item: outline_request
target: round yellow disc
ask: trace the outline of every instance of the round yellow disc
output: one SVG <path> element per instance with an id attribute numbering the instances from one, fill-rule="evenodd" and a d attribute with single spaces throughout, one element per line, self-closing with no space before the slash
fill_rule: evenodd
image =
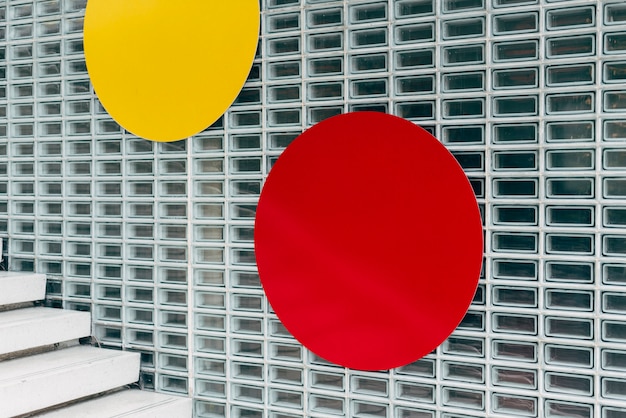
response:
<path id="1" fill-rule="evenodd" d="M 238 95 L 249 73 L 257 46 L 260 16 L 259 0 L 88 0 L 84 28 L 84 44 L 87 67 L 94 88 L 105 109 L 123 127 L 137 136 L 156 141 L 174 141 L 189 137 L 207 128 L 223 114 Z"/>

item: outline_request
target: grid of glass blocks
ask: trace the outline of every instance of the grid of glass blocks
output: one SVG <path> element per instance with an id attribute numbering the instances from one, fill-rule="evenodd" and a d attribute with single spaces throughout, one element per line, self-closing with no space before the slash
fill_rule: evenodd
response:
<path id="1" fill-rule="evenodd" d="M 96 339 L 103 345 L 141 352 L 143 387 L 195 397 L 195 417 L 355 417 L 410 418 L 529 417 L 626 418 L 626 54 L 626 5 L 623 1 L 551 0 L 263 0 L 260 45 L 249 79 L 235 103 L 218 122 L 193 138 L 175 143 L 152 143 L 128 134 L 109 117 L 96 98 L 86 71 L 82 41 L 85 0 L 0 0 L 0 234 L 10 269 L 47 273 L 49 305 L 92 311 Z M 265 177 L 281 151 L 304 129 L 334 114 L 371 109 L 408 118 L 433 133 L 450 149 L 467 172 L 483 213 L 486 240 L 483 274 L 471 308 L 455 333 L 430 356 L 395 370 L 365 373 L 334 366 L 304 349 L 282 327 L 264 297 L 256 271 L 253 244 L 254 209 Z"/>

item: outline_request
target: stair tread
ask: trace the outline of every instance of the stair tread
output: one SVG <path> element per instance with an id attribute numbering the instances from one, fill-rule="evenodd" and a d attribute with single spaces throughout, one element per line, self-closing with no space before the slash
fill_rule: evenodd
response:
<path id="1" fill-rule="evenodd" d="M 7 327 L 15 324 L 40 320 L 59 320 L 67 318 L 90 316 L 89 312 L 84 312 L 53 308 L 41 307 L 31 307 L 0 312 L 0 328 Z"/>
<path id="2" fill-rule="evenodd" d="M 182 418 L 191 416 L 191 399 L 137 390 L 125 390 L 111 394 L 64 407 L 56 410 L 36 415 L 37 418 L 101 418 L 146 417 Z"/>
<path id="3" fill-rule="evenodd" d="M 44 277 L 45 275 L 40 273 L 28 272 L 10 271 L 6 271 L 2 270 L 4 271 L 0 271 L 0 280 L 2 280 L 5 278 L 22 277 L 31 276 L 35 276 Z"/>

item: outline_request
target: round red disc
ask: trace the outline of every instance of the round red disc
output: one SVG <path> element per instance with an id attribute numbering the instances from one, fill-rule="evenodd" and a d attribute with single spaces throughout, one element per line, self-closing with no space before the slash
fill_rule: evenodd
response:
<path id="1" fill-rule="evenodd" d="M 327 360 L 346 367 L 364 370 L 383 370 L 408 364 L 431 352 L 449 336 L 463 318 L 476 290 L 482 262 L 482 226 L 478 206 L 468 179 L 455 159 L 433 136 L 409 121 L 383 113 L 359 112 L 332 117 L 310 128 L 292 142 L 278 159 L 267 178 L 258 203 L 255 227 L 255 251 L 261 281 L 269 301 L 284 326 L 308 349 Z"/>

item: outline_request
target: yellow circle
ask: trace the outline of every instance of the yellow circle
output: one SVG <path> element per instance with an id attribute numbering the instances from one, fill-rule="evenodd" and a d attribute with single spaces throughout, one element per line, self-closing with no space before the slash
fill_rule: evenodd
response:
<path id="1" fill-rule="evenodd" d="M 123 127 L 137 136 L 156 141 L 173 141 L 189 137 L 203 130 L 217 120 L 237 97 L 249 73 L 257 46 L 260 15 L 258 0 L 88 0 L 84 28 L 84 44 L 87 67 L 94 88 L 105 109 Z"/>

